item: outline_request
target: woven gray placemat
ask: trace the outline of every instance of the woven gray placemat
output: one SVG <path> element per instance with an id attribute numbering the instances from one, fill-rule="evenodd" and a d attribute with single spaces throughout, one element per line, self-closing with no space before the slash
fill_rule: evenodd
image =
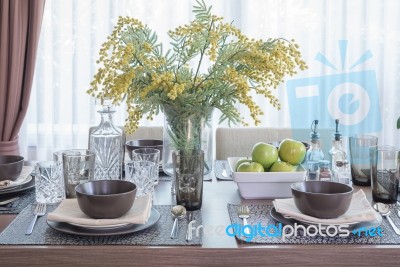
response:
<path id="1" fill-rule="evenodd" d="M 218 179 L 216 180 L 231 181 L 233 180 L 231 171 L 230 170 L 229 165 L 227 160 L 216 160 L 214 165 L 214 169 L 215 177 Z M 228 177 L 226 177 L 222 176 L 222 170 L 225 169 L 227 173 Z"/>
<path id="2" fill-rule="evenodd" d="M 179 220 L 180 229 L 178 238 L 174 239 L 170 239 L 170 234 L 173 224 L 173 220 L 170 214 L 171 205 L 157 205 L 153 207 L 160 212 L 160 220 L 153 226 L 140 232 L 130 234 L 115 236 L 104 236 L 100 237 L 80 236 L 62 233 L 51 228 L 47 225 L 46 220 L 47 216 L 39 217 L 31 235 L 24 235 L 26 230 L 33 217 L 34 205 L 28 205 L 16 218 L 0 235 L 0 245 L 134 245 L 157 246 L 195 246 L 202 245 L 202 232 L 199 237 L 194 234 L 192 241 L 188 242 L 185 239 L 187 224 L 187 220 Z M 195 225 L 202 225 L 202 220 L 201 211 L 194 211 L 194 215 L 196 221 Z M 47 210 L 49 212 L 53 211 L 57 205 L 48 205 Z"/>
<path id="3" fill-rule="evenodd" d="M 17 214 L 19 213 L 30 204 L 35 202 L 35 190 L 36 189 L 32 188 L 25 191 L 20 192 L 8 195 L 7 196 L 6 198 L 16 197 L 16 196 L 20 197 L 19 199 L 7 205 L 1 206 L 2 207 L 7 208 L 7 210 L 0 210 L 0 214 Z"/>
<path id="4" fill-rule="evenodd" d="M 359 236 L 352 233 L 347 237 L 333 236 L 335 237 L 325 237 L 318 235 L 314 237 L 306 237 L 299 233 L 298 236 L 287 237 L 284 241 L 281 237 L 262 236 L 258 234 L 249 240 L 243 235 L 235 236 L 237 239 L 244 242 L 262 244 L 360 244 L 389 245 L 400 244 L 400 237 L 394 231 L 386 219 L 385 218 L 380 226 L 382 232 L 382 236 L 376 236 L 374 237 L 370 236 L 366 237 L 364 233 Z M 249 205 L 250 212 L 250 216 L 247 220 L 249 225 L 254 226 L 259 224 L 264 227 L 271 225 L 279 226 L 279 223 L 271 217 L 270 212 L 273 206 L 271 205 L 265 205 L 259 204 L 257 205 Z M 238 217 L 237 212 L 239 205 L 229 204 L 227 206 L 232 225 L 242 225 L 243 221 Z M 392 219 L 397 226 L 400 227 L 400 220 L 395 212 L 396 206 L 394 204 L 389 205 L 392 211 Z"/>

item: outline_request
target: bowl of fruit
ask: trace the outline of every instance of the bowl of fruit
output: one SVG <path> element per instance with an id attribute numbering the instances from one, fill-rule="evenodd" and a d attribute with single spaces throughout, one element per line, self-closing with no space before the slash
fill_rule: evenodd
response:
<path id="1" fill-rule="evenodd" d="M 305 168 L 301 165 L 306 155 L 306 146 L 301 142 L 290 139 L 285 139 L 280 142 L 278 147 L 272 144 L 265 143 L 261 142 L 254 145 L 251 152 L 252 157 L 229 157 L 228 160 L 234 181 L 237 183 L 240 195 L 246 199 L 270 199 L 292 197 L 291 188 L 291 184 L 295 182 L 300 182 L 305 180 L 306 174 Z"/>

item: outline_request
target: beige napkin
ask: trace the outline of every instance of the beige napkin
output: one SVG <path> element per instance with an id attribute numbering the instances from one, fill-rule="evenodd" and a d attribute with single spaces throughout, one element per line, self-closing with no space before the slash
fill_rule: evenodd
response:
<path id="1" fill-rule="evenodd" d="M 363 190 L 359 190 L 359 191 L 353 194 L 349 209 L 346 213 L 342 215 L 337 218 L 329 219 L 321 219 L 306 215 L 301 213 L 296 207 L 293 198 L 285 199 L 277 199 L 272 202 L 277 212 L 282 214 L 284 217 L 293 219 L 306 221 L 312 223 L 319 224 L 344 224 L 360 222 L 371 221 L 375 220 L 380 217 L 377 212 L 373 209 L 367 199 Z"/>
<path id="2" fill-rule="evenodd" d="M 127 223 L 136 224 L 145 224 L 149 218 L 152 205 L 152 200 L 151 195 L 146 195 L 135 199 L 134 203 L 131 209 L 126 214 L 119 218 L 113 219 L 93 219 L 84 214 L 79 207 L 77 199 L 67 199 L 63 200 L 57 208 L 52 212 L 48 214 L 47 218 L 49 221 L 62 222 L 73 223 L 83 225 L 91 226 L 114 225 Z"/>
<path id="3" fill-rule="evenodd" d="M 0 189 L 2 189 L 19 185 L 20 184 L 29 182 L 32 179 L 31 174 L 33 170 L 33 167 L 31 166 L 24 166 L 20 175 L 15 181 L 7 180 L 0 181 Z"/>

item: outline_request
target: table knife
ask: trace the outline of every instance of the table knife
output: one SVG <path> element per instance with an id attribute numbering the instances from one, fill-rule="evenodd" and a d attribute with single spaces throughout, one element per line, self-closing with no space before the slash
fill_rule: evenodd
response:
<path id="1" fill-rule="evenodd" d="M 400 216 L 400 207 L 397 208 L 397 214 L 399 218 Z M 397 206 L 400 206 L 400 202 L 398 200 L 397 202 Z"/>
<path id="2" fill-rule="evenodd" d="M 188 217 L 188 226 L 186 236 L 186 241 L 188 241 L 188 242 L 192 240 L 193 231 L 192 233 L 192 231 L 196 229 L 192 227 L 192 226 L 195 221 L 195 219 L 193 213 L 194 212 L 189 212 Z M 193 223 L 191 223 L 192 221 Z"/>

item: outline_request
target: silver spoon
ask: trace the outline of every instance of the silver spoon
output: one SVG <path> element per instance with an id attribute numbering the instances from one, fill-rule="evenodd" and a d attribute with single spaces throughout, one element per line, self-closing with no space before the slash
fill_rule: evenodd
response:
<path id="1" fill-rule="evenodd" d="M 171 231 L 171 235 L 170 236 L 172 239 L 177 237 L 178 224 L 178 220 L 184 218 L 186 214 L 186 210 L 184 206 L 179 205 L 175 205 L 171 210 L 171 214 L 174 219 L 174 222 L 173 227 Z"/>
<path id="2" fill-rule="evenodd" d="M 398 235 L 400 235 L 400 230 L 394 223 L 389 216 L 391 212 L 390 211 L 389 206 L 383 203 L 377 203 L 373 205 L 374 209 L 379 212 L 382 216 L 382 217 L 387 218 L 387 219 L 395 232 Z"/>
<path id="3" fill-rule="evenodd" d="M 228 178 L 228 174 L 226 170 L 227 168 L 226 164 L 227 163 L 223 162 L 223 169 L 221 173 L 222 176 L 226 178 Z"/>

